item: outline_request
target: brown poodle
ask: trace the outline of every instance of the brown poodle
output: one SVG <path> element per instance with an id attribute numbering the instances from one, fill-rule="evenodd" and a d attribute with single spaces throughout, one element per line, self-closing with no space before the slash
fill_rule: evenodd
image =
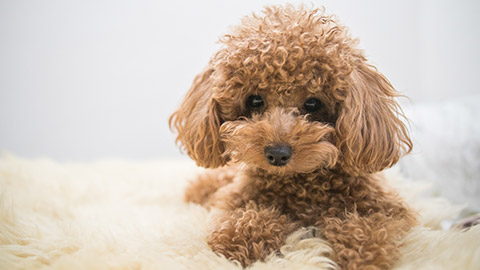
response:
<path id="1" fill-rule="evenodd" d="M 414 215 L 396 194 L 383 188 L 381 175 L 375 173 L 393 165 L 412 147 L 406 128 L 399 118 L 404 116 L 395 100 L 396 92 L 386 78 L 367 62 L 363 52 L 356 46 L 358 42 L 349 36 L 346 28 L 321 11 L 287 5 L 264 8 L 263 16 L 252 15 L 220 40 L 222 47 L 211 59 L 208 66 L 196 78 L 180 107 L 171 117 L 170 126 L 178 132 L 177 140 L 198 165 L 208 168 L 220 168 L 208 171 L 189 186 L 186 192 L 186 201 L 220 209 L 223 215 L 216 220 L 207 242 L 212 250 L 232 260 L 238 261 L 245 267 L 279 250 L 288 235 L 301 227 L 314 226 L 319 228 L 320 236 L 330 243 L 334 253 L 333 259 L 341 269 L 388 269 L 400 255 L 398 249 L 403 237 L 416 222 Z"/>

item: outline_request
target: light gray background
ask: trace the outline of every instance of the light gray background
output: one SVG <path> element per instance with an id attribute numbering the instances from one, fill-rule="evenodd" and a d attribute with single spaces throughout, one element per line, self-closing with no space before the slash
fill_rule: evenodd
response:
<path id="1" fill-rule="evenodd" d="M 266 4 L 286 2 L 252 0 L 228 1 L 90 0 L 75 1 L 63 0 L 0 0 L 0 150 L 24 157 L 48 157 L 63 161 L 81 161 L 112 157 L 135 159 L 148 159 L 162 157 L 180 157 L 179 151 L 174 145 L 174 137 L 168 129 L 167 120 L 189 87 L 193 78 L 206 64 L 217 47 L 216 42 L 221 35 L 228 32 L 228 26 L 238 23 L 241 17 L 259 9 Z M 327 13 L 337 14 L 340 21 L 349 26 L 353 36 L 358 37 L 369 58 L 391 81 L 397 89 L 410 97 L 413 105 L 426 101 L 433 102 L 472 95 L 479 92 L 480 78 L 480 1 L 446 1 L 424 0 L 384 1 L 352 1 L 311 1 L 316 6 L 325 5 Z"/>

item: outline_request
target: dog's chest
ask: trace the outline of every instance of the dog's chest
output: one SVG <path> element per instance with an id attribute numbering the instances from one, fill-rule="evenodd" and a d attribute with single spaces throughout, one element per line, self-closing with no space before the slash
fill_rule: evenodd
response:
<path id="1" fill-rule="evenodd" d="M 256 201 L 259 203 L 268 207 L 272 206 L 287 214 L 292 215 L 300 219 L 305 219 L 301 217 L 310 217 L 330 214 L 335 215 L 337 210 L 341 208 L 346 209 L 348 202 L 348 189 L 337 188 L 332 187 L 331 181 L 318 178 L 297 178 L 293 177 L 289 178 L 271 177 L 262 182 L 263 184 L 258 186 L 258 191 Z"/>

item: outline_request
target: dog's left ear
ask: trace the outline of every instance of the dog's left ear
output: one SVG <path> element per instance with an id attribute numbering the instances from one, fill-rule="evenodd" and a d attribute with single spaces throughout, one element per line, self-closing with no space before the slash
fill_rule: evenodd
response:
<path id="1" fill-rule="evenodd" d="M 394 165 L 402 155 L 411 151 L 412 145 L 406 126 L 399 117 L 405 118 L 398 104 L 395 100 L 396 91 L 386 78 L 373 67 L 361 62 L 350 74 L 351 85 L 347 92 L 339 113 L 336 125 L 337 139 L 337 145 L 341 152 L 340 165 L 349 173 L 357 175 L 363 173 L 373 173 Z"/>
<path id="2" fill-rule="evenodd" d="M 219 138 L 219 128 L 221 121 L 218 111 L 218 103 L 213 99 L 212 80 L 211 76 L 214 70 L 210 65 L 198 75 L 197 75 L 191 87 L 177 111 L 173 113 L 169 120 L 170 128 L 179 132 L 176 141 L 181 144 L 191 158 L 200 166 L 208 168 L 213 168 L 223 166 L 227 160 L 222 156 L 223 150 L 223 144 Z"/>

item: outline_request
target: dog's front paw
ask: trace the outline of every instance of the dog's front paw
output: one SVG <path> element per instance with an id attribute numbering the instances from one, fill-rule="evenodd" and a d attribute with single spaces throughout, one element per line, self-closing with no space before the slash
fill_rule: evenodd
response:
<path id="1" fill-rule="evenodd" d="M 215 228 L 208 237 L 208 243 L 212 250 L 218 254 L 224 255 L 227 259 L 237 261 L 244 267 L 250 265 L 256 261 L 265 259 L 270 254 L 276 251 L 283 245 L 288 234 L 298 227 L 285 216 L 276 210 L 271 208 L 263 208 L 259 207 L 253 203 L 249 203 L 244 208 L 240 208 L 230 211 L 226 211 L 218 221 Z"/>

